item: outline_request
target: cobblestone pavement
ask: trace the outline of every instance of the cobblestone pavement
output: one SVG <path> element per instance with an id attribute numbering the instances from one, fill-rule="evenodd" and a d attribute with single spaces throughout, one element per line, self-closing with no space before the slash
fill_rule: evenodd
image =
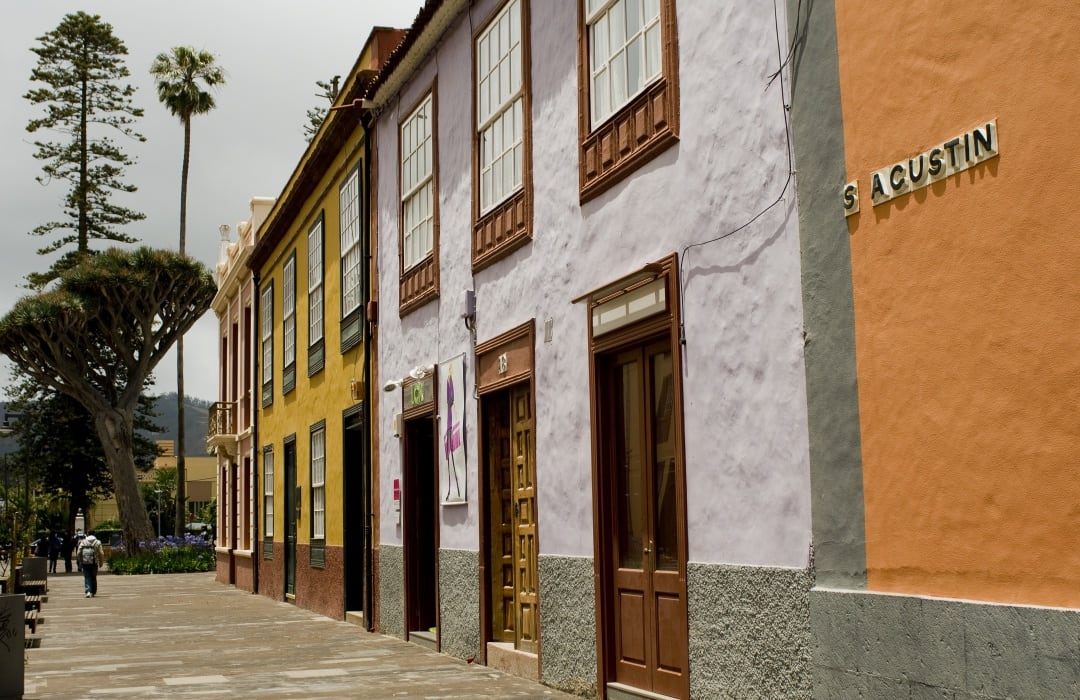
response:
<path id="1" fill-rule="evenodd" d="M 43 606 L 42 645 L 27 651 L 24 698 L 155 698 L 159 697 L 310 698 L 575 698 L 554 689 L 450 657 L 392 637 L 368 633 L 359 627 L 217 583 L 212 573 L 132 576 L 100 575 L 98 596 L 84 598 L 81 573 L 50 575 L 48 601 Z"/>

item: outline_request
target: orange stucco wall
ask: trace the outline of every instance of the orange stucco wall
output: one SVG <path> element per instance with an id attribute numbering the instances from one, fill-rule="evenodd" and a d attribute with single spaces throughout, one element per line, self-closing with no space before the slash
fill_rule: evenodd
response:
<path id="1" fill-rule="evenodd" d="M 1080 29 L 1080 3 L 1055 0 L 974 0 L 889 2 L 848 0 L 836 4 L 847 179 L 860 181 L 861 213 L 849 218 L 856 325 L 856 348 L 863 451 L 868 581 L 870 589 L 997 601 L 1080 607 L 1080 247 L 1080 61 L 1075 50 Z M 1001 156 L 876 208 L 870 204 L 870 174 L 996 118 Z"/>

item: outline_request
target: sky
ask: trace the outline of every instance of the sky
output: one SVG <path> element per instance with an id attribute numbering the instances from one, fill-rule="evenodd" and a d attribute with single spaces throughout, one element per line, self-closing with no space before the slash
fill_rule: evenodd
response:
<path id="1" fill-rule="evenodd" d="M 3 17 L 3 39 L 0 43 L 0 234 L 0 315 L 8 313 L 17 299 L 28 293 L 24 285 L 26 272 L 46 270 L 56 256 L 38 256 L 36 251 L 55 238 L 29 235 L 37 225 L 60 217 L 68 183 L 38 184 L 42 163 L 34 158 L 33 141 L 58 138 L 44 132 L 28 133 L 25 125 L 44 111 L 21 97 L 36 86 L 29 78 L 38 56 L 29 50 L 67 14 L 82 11 L 100 16 L 127 46 L 128 83 L 136 87 L 135 104 L 146 112 L 135 128 L 148 139 L 143 143 L 119 137 L 121 148 L 138 162 L 126 171 L 125 181 L 139 188 L 135 194 L 115 194 L 112 202 L 146 213 L 146 219 L 123 229 L 145 246 L 177 248 L 179 239 L 179 199 L 183 136 L 180 122 L 159 103 L 148 71 L 154 56 L 182 44 L 212 52 L 226 72 L 227 84 L 215 94 L 217 109 L 193 120 L 188 200 L 187 253 L 213 270 L 220 252 L 220 226 L 228 223 L 234 240 L 237 223 L 250 217 L 249 200 L 254 196 L 278 196 L 307 146 L 303 131 L 307 109 L 326 102 L 317 96 L 316 82 L 348 74 L 373 26 L 409 27 L 423 3 L 419 0 L 197 0 L 162 2 L 155 0 L 38 0 L 0 0 Z M 185 336 L 185 394 L 209 401 L 217 399 L 217 322 L 209 310 Z M 155 368 L 155 394 L 176 391 L 176 358 L 172 352 Z M 11 382 L 8 358 L 0 356 L 0 399 Z"/>

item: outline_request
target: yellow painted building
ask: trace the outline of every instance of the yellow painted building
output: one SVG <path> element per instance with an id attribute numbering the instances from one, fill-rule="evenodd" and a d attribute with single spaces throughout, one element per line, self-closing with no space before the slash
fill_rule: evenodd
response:
<path id="1" fill-rule="evenodd" d="M 401 37 L 399 30 L 375 29 L 341 88 L 337 101 L 260 228 L 250 262 L 256 287 L 255 392 L 257 419 L 258 592 L 341 620 L 351 612 L 370 626 L 371 589 L 371 469 L 366 406 L 370 405 L 367 320 L 370 280 L 368 185 L 371 167 L 364 124 L 368 118 L 361 96 Z"/>

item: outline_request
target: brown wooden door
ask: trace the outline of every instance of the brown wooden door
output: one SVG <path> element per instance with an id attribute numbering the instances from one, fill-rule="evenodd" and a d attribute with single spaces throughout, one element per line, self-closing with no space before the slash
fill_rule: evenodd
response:
<path id="1" fill-rule="evenodd" d="M 533 652 L 537 652 L 538 620 L 538 567 L 535 471 L 533 443 L 533 422 L 531 393 L 527 385 L 510 389 L 511 412 L 513 431 L 513 473 L 512 486 L 513 494 L 515 614 L 515 645 L 517 649 Z"/>
<path id="2" fill-rule="evenodd" d="M 488 495 L 490 531 L 489 541 L 490 555 L 490 588 L 492 617 L 492 641 L 515 643 L 514 546 L 512 464 L 509 410 L 509 403 L 501 393 L 486 398 L 484 404 L 486 456 L 488 463 L 489 486 Z"/>
<path id="3" fill-rule="evenodd" d="M 684 543 L 679 540 L 685 531 L 685 501 L 677 446 L 674 378 L 670 343 L 667 339 L 603 357 L 600 393 L 602 421 L 607 436 L 602 473 L 611 522 L 603 524 L 612 540 L 608 553 L 611 591 L 608 639 L 613 649 L 614 681 L 674 697 L 685 696 L 687 685 L 687 626 Z"/>
<path id="4" fill-rule="evenodd" d="M 489 537 L 491 616 L 491 640 L 501 642 L 512 642 L 517 649 L 533 652 L 538 650 L 538 564 L 535 465 L 531 390 L 527 384 L 486 396 L 484 402 L 486 459 L 489 478 L 488 494 L 490 530 Z"/>

